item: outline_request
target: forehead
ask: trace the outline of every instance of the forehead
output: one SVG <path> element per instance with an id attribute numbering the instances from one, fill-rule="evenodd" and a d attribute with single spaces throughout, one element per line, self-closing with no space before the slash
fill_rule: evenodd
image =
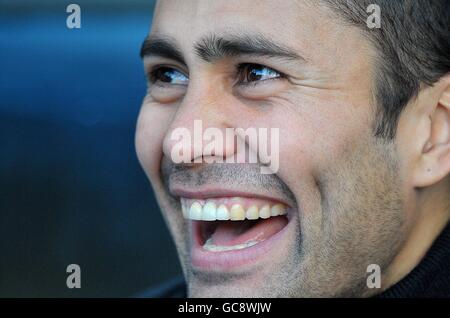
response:
<path id="1" fill-rule="evenodd" d="M 313 23 L 315 20 L 308 16 L 314 10 L 314 6 L 308 5 L 308 2 L 297 0 L 285 0 L 281 1 L 277 0 L 217 0 L 159 0 L 155 9 L 155 18 L 172 19 L 171 23 L 177 23 L 180 18 L 183 22 L 185 27 L 194 30 L 199 26 L 207 25 L 212 28 L 233 24 L 249 26 L 253 25 L 257 28 L 262 28 L 268 30 L 274 27 L 283 28 L 285 32 L 292 29 L 292 22 L 296 21 L 297 23 L 303 20 Z M 189 21 L 189 25 L 184 24 Z M 283 31 L 279 29 L 276 31 Z"/>
<path id="2" fill-rule="evenodd" d="M 313 64 L 319 65 L 323 68 L 329 68 L 337 71 L 336 66 L 350 63 L 362 51 L 367 54 L 368 43 L 356 28 L 345 26 L 339 22 L 334 14 L 317 0 L 201 0 L 158 0 L 150 33 L 166 36 L 174 39 L 185 54 L 190 54 L 193 50 L 193 44 L 208 35 L 221 35 L 231 33 L 244 35 L 261 34 L 266 38 L 288 45 Z"/>
<path id="3" fill-rule="evenodd" d="M 152 28 L 152 34 L 162 34 L 177 40 L 181 47 L 188 47 L 203 37 L 212 34 L 219 35 L 228 33 L 253 34 L 262 34 L 267 38 L 283 43 L 288 43 L 299 51 L 310 52 L 320 44 L 322 48 L 322 53 L 326 44 L 331 44 L 328 39 L 335 37 L 341 31 L 327 16 L 326 9 L 310 5 L 309 2 L 294 0 L 262 0 L 258 1 L 252 0 L 162 0 L 157 3 Z"/>
<path id="4" fill-rule="evenodd" d="M 156 7 L 150 36 L 154 35 L 172 38 L 188 63 L 196 63 L 195 50 L 195 43 L 208 36 L 226 37 L 227 34 L 237 34 L 241 36 L 250 38 L 255 34 L 261 35 L 265 38 L 290 48 L 307 61 L 304 75 L 311 77 L 320 78 L 340 85 L 357 82 L 366 89 L 370 87 L 369 79 L 373 71 L 371 62 L 375 56 L 375 51 L 371 44 L 357 28 L 343 24 L 331 10 L 320 4 L 320 0 L 176 0 L 159 0 Z"/>

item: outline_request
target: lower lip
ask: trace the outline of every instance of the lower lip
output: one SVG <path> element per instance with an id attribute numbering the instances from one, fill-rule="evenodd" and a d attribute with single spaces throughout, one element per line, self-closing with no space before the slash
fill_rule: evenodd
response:
<path id="1" fill-rule="evenodd" d="M 259 262 L 264 257 L 270 257 L 270 251 L 280 243 L 287 234 L 292 225 L 292 211 L 288 211 L 288 222 L 284 228 L 272 236 L 261 242 L 250 247 L 235 250 L 219 252 L 214 252 L 203 249 L 202 245 L 203 241 L 201 234 L 200 222 L 195 221 L 191 221 L 191 258 L 192 266 L 196 269 L 204 271 L 217 272 L 230 271 L 238 268 L 249 267 Z"/>

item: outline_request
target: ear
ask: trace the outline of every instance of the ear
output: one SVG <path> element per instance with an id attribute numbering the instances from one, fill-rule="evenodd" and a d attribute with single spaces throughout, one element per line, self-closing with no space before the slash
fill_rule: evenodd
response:
<path id="1" fill-rule="evenodd" d="M 450 172 L 450 75 L 440 80 L 435 87 L 439 92 L 438 103 L 429 109 L 428 115 L 430 122 L 427 134 L 428 138 L 424 144 L 422 152 L 417 162 L 414 177 L 414 182 L 416 187 L 426 187 L 434 184 L 445 178 Z"/>

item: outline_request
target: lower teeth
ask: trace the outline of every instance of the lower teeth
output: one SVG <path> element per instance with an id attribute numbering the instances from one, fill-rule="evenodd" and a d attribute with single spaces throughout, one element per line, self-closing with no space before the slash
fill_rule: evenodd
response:
<path id="1" fill-rule="evenodd" d="M 211 238 L 209 238 L 205 243 L 203 246 L 203 249 L 213 252 L 221 252 L 226 251 L 237 250 L 247 248 L 255 245 L 261 241 L 251 241 L 241 244 L 230 246 L 221 246 L 213 244 Z"/>

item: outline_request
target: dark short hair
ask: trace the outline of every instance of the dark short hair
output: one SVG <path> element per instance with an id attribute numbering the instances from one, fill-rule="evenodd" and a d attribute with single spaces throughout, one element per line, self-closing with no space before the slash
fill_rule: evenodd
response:
<path id="1" fill-rule="evenodd" d="M 409 101 L 416 97 L 422 87 L 431 86 L 450 71 L 450 0 L 323 0 L 326 6 L 336 13 L 344 22 L 358 27 L 374 46 L 377 51 L 377 59 L 375 64 L 374 95 L 377 106 L 377 119 L 375 123 L 374 132 L 376 136 L 391 139 L 395 137 L 398 120 L 402 111 Z M 370 4 L 378 5 L 381 10 L 380 19 L 382 27 L 370 29 L 367 25 L 367 20 L 371 12 L 367 13 L 367 9 Z"/>

